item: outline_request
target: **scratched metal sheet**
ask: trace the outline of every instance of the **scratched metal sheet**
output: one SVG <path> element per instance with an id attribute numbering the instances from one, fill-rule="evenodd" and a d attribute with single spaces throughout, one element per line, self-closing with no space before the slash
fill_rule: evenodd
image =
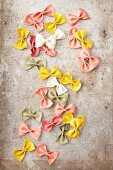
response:
<path id="1" fill-rule="evenodd" d="M 1 83 L 0 92 L 1 90 L 0 105 L 1 109 L 0 116 L 0 155 L 1 162 L 0 169 L 3 170 L 113 170 L 113 107 L 112 103 L 113 99 L 113 27 L 113 0 L 104 1 L 106 0 L 88 0 L 90 1 L 82 0 L 35 0 L 1 0 L 0 22 L 1 32 L 1 53 L 1 78 L 0 76 Z M 25 58 L 29 55 L 29 50 L 19 51 L 12 47 L 17 37 L 15 29 L 18 27 L 24 27 L 23 19 L 28 13 L 39 11 L 51 3 L 56 10 L 62 12 L 67 17 L 68 13 L 71 12 L 76 14 L 79 7 L 85 9 L 91 17 L 92 19 L 81 22 L 79 22 L 78 27 L 89 31 L 89 36 L 94 42 L 94 47 L 92 52 L 101 57 L 101 65 L 95 70 L 89 73 L 82 73 L 80 69 L 80 63 L 74 58 L 81 50 L 73 50 L 66 48 L 66 40 L 59 41 L 56 48 L 58 55 L 54 58 L 47 57 L 42 52 L 39 58 L 44 58 L 47 60 L 47 64 L 49 68 L 56 65 L 64 72 L 70 71 L 75 77 L 81 79 L 83 86 L 81 90 L 75 95 L 71 90 L 69 102 L 74 101 L 77 108 L 77 114 L 86 116 L 86 122 L 84 127 L 81 132 L 81 136 L 79 139 L 71 140 L 69 144 L 61 146 L 55 142 L 57 136 L 59 132 L 59 128 L 55 128 L 51 133 L 44 133 L 39 141 L 36 142 L 33 140 L 36 145 L 38 145 L 43 142 L 47 145 L 50 150 L 57 150 L 59 154 L 58 158 L 52 166 L 49 166 L 45 157 L 41 158 L 37 158 L 31 153 L 27 154 L 23 162 L 19 162 L 13 158 L 12 154 L 13 148 L 21 148 L 25 137 L 18 137 L 18 128 L 21 122 L 20 114 L 24 107 L 30 104 L 35 111 L 39 106 L 39 101 L 37 97 L 32 97 L 33 92 L 39 87 L 44 86 L 47 82 L 40 81 L 38 77 L 38 73 L 37 69 L 33 69 L 29 72 L 25 72 L 24 65 Z M 49 119 L 54 115 L 54 108 L 47 110 L 43 110 L 44 118 Z M 67 38 L 69 38 L 68 32 L 69 24 L 66 24 L 59 27 L 66 33 Z M 41 33 L 47 37 L 49 35 L 45 30 Z M 29 28 L 32 33 L 36 34 L 35 30 L 30 27 Z M 53 19 L 50 18 L 46 18 L 45 22 Z M 29 122 L 33 125 L 37 125 L 33 122 Z"/>

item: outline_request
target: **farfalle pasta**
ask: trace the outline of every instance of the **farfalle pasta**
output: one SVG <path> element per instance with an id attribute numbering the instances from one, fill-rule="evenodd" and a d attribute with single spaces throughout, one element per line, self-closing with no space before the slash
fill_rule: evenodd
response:
<path id="1" fill-rule="evenodd" d="M 47 56 L 54 57 L 56 55 L 56 51 L 54 49 L 50 49 L 45 45 L 42 46 L 38 48 L 36 46 L 36 36 L 34 35 L 30 35 L 30 49 L 31 55 L 32 57 L 36 57 L 41 53 L 39 52 L 44 51 Z"/>
<path id="2" fill-rule="evenodd" d="M 56 78 L 57 77 L 50 77 L 49 79 L 48 77 L 47 86 L 48 87 L 56 87 L 56 91 L 58 95 L 61 95 L 67 92 L 68 90 L 61 84 L 60 84 Z"/>
<path id="3" fill-rule="evenodd" d="M 79 20 L 85 20 L 90 18 L 87 12 L 84 10 L 80 8 L 79 8 L 78 12 L 78 16 L 72 15 L 74 14 L 69 13 L 68 17 L 69 21 L 69 23 L 72 27 L 76 25 Z"/>
<path id="4" fill-rule="evenodd" d="M 59 127 L 60 131 L 60 135 L 57 137 L 56 142 L 57 142 L 62 145 L 67 144 L 69 142 L 65 134 L 68 130 L 68 129 L 67 125 L 62 125 Z"/>
<path id="5" fill-rule="evenodd" d="M 25 39 L 27 38 L 29 34 L 29 30 L 25 28 L 19 28 L 18 27 L 17 32 L 19 39 L 15 42 L 14 47 L 19 50 L 26 49 L 28 47 L 27 43 Z"/>
<path id="6" fill-rule="evenodd" d="M 42 122 L 42 129 L 47 132 L 50 132 L 52 130 L 53 126 L 57 126 L 61 124 L 62 120 L 60 116 L 55 115 L 52 119 L 53 120 L 48 121 L 44 120 Z"/>
<path id="7" fill-rule="evenodd" d="M 29 26 L 34 26 L 35 29 L 39 32 L 43 30 L 44 26 L 43 25 L 43 21 L 44 15 L 48 15 L 46 16 L 50 17 L 54 16 L 54 10 L 52 5 L 51 4 L 45 8 L 42 12 L 37 12 L 33 14 L 34 13 L 28 14 L 25 18 L 24 23 Z"/>
<path id="8" fill-rule="evenodd" d="M 35 154 L 35 155 L 40 157 L 41 156 L 46 156 L 47 160 L 50 165 L 53 164 L 56 159 L 58 155 L 58 152 L 54 151 L 49 152 L 51 151 L 49 151 L 48 153 L 47 148 L 45 144 L 40 144 L 37 148 Z"/>
<path id="9" fill-rule="evenodd" d="M 97 56 L 91 55 L 90 49 L 88 48 L 84 49 L 83 49 L 77 57 L 81 63 L 81 68 L 82 72 L 89 72 L 97 67 L 100 63 L 100 58 Z"/>
<path id="10" fill-rule="evenodd" d="M 52 89 L 51 87 L 48 91 L 48 98 L 53 101 L 56 100 L 60 105 L 64 107 L 67 103 L 68 102 L 69 94 L 67 93 L 61 94 L 63 95 L 58 95 L 56 91 L 56 89 L 54 86 Z"/>
<path id="11" fill-rule="evenodd" d="M 39 88 L 36 90 L 35 95 L 37 95 L 41 97 L 40 104 L 40 108 L 50 108 L 53 104 L 52 100 L 51 100 L 47 97 L 48 89 L 47 87 L 42 87 L 40 88 Z"/>
<path id="12" fill-rule="evenodd" d="M 24 145 L 22 149 L 17 149 L 13 151 L 13 155 L 18 161 L 22 161 L 24 158 L 27 152 L 33 152 L 31 151 L 35 150 L 35 146 L 31 140 L 30 139 L 26 139 L 24 143 Z"/>
<path id="13" fill-rule="evenodd" d="M 41 80 L 45 80 L 52 76 L 52 77 L 61 78 L 62 76 L 62 71 L 57 68 L 59 67 L 53 67 L 51 71 L 47 68 L 45 67 L 41 67 L 40 71 L 39 72 L 39 77 Z"/>
<path id="14" fill-rule="evenodd" d="M 45 28 L 49 33 L 54 34 L 56 30 L 58 24 L 59 25 L 66 23 L 66 19 L 61 13 L 57 12 L 56 12 L 54 16 L 54 21 L 53 22 L 49 22 L 45 23 Z"/>
<path id="15" fill-rule="evenodd" d="M 39 69 L 42 67 L 46 67 L 46 60 L 42 59 L 43 60 L 39 59 L 41 60 L 36 61 L 32 58 L 31 57 L 27 57 L 24 64 L 27 71 L 28 70 L 29 70 L 33 68 L 33 67 L 37 67 Z"/>
<path id="16" fill-rule="evenodd" d="M 72 89 L 75 93 L 79 91 L 81 87 L 81 81 L 79 80 L 73 80 L 73 78 L 71 74 L 69 73 L 65 73 L 60 80 L 61 85 L 62 84 L 67 84 L 65 85 L 70 84 L 71 84 L 71 87 Z"/>
<path id="17" fill-rule="evenodd" d="M 22 111 L 21 116 L 23 121 L 25 122 L 30 119 L 33 118 L 34 119 L 39 123 L 41 121 L 42 117 L 42 112 L 41 111 L 37 111 L 33 112 L 30 108 L 26 108 Z"/>
<path id="18" fill-rule="evenodd" d="M 22 122 L 20 126 L 19 127 L 19 135 L 22 136 L 27 134 L 30 133 L 32 137 L 36 140 L 38 140 L 41 134 L 41 129 L 37 127 L 35 127 L 31 128 L 28 124 L 23 122 L 23 124 Z"/>
<path id="19" fill-rule="evenodd" d="M 63 115 L 62 123 L 65 124 L 69 124 L 72 128 L 64 134 L 66 135 L 66 136 L 72 139 L 77 138 L 81 137 L 80 136 L 80 132 L 79 131 L 84 125 L 85 121 L 85 117 L 84 116 L 80 116 L 76 118 L 77 117 L 74 117 L 72 113 L 68 112 Z"/>
<path id="20" fill-rule="evenodd" d="M 68 40 L 67 43 L 68 48 L 75 49 L 81 48 L 81 46 L 79 40 L 76 39 L 73 35 L 78 29 L 79 31 L 79 29 L 75 27 L 71 27 L 69 30 L 69 33 L 72 37 L 72 39 Z"/>
<path id="21" fill-rule="evenodd" d="M 74 37 L 80 41 L 82 48 L 92 48 L 93 44 L 93 41 L 89 39 L 85 39 L 87 35 L 87 31 L 85 30 L 77 30 L 73 35 Z"/>
<path id="22" fill-rule="evenodd" d="M 46 39 L 44 38 L 43 37 L 41 34 L 37 33 L 36 38 L 36 48 L 43 47 L 41 46 L 45 45 L 50 49 L 54 50 L 56 45 L 56 41 L 62 39 L 66 38 L 65 37 L 65 35 L 63 31 L 59 29 L 56 29 L 55 33 L 53 33 L 55 34 Z"/>
<path id="23" fill-rule="evenodd" d="M 29 46 L 30 56 L 27 57 L 24 64 L 27 71 L 37 66 L 38 70 L 39 78 L 42 80 L 46 80 L 44 86 L 37 89 L 35 93 L 40 99 L 37 103 L 40 107 L 40 109 L 48 109 L 53 106 L 55 106 L 52 112 L 53 116 L 51 116 L 51 110 L 50 111 L 50 116 L 53 117 L 49 119 L 49 122 L 46 118 L 47 113 L 43 114 L 40 110 L 36 111 L 32 111 L 31 108 L 27 107 L 21 112 L 21 116 L 22 122 L 19 127 L 19 136 L 24 137 L 22 136 L 30 135 L 33 139 L 38 140 L 43 132 L 49 132 L 53 130 L 59 126 L 60 131 L 58 136 L 56 140 L 57 143 L 63 145 L 69 143 L 70 139 L 80 138 L 80 132 L 83 127 L 85 123 L 85 116 L 76 116 L 76 108 L 73 102 L 68 101 L 69 97 L 69 90 L 63 85 L 70 85 L 72 90 L 76 93 L 81 89 L 82 82 L 78 79 L 74 79 L 71 73 L 67 71 L 64 75 L 59 68 L 55 66 L 51 69 L 47 68 L 46 60 L 41 58 L 37 60 L 33 57 L 37 57 L 42 54 L 41 52 L 43 51 L 45 55 L 52 57 L 56 56 L 56 45 L 58 40 L 62 40 L 66 38 L 66 34 L 61 30 L 56 27 L 67 22 L 65 16 L 61 13 L 55 12 L 53 7 L 50 3 L 44 10 L 39 10 L 39 12 L 30 13 L 25 17 L 24 22 L 27 26 L 31 26 L 37 31 L 35 36 L 32 29 L 32 35 L 27 28 L 17 28 L 18 40 L 15 42 L 14 47 L 19 50 L 28 48 L 28 44 L 26 40 L 29 34 Z M 75 49 L 82 48 L 81 52 L 76 57 L 81 63 L 81 68 L 82 72 L 89 72 L 97 67 L 100 63 L 100 58 L 96 56 L 92 55 L 90 50 L 93 46 L 93 41 L 87 38 L 87 31 L 83 29 L 76 27 L 77 23 L 81 20 L 85 20 L 90 18 L 88 13 L 84 9 L 79 8 L 77 16 L 69 12 L 68 18 L 70 27 L 69 32 L 71 39 L 68 40 L 67 43 L 68 48 Z M 47 146 L 43 143 L 36 148 L 35 155 L 39 157 L 46 156 L 47 160 L 50 165 L 54 163 L 59 153 L 56 151 L 47 151 Z M 22 149 L 17 149 L 13 151 L 13 155 L 17 160 L 22 161 L 27 153 L 35 150 L 35 146 L 31 140 L 25 139 L 24 145 Z M 40 33 L 44 29 L 53 35 L 47 37 Z M 45 23 L 45 17 L 54 17 L 52 22 Z M 40 127 L 32 126 L 31 123 L 34 120 L 41 125 Z M 30 124 L 27 123 L 30 121 Z M 51 63 L 47 62 L 51 65 Z"/>
<path id="24" fill-rule="evenodd" d="M 70 104 L 64 108 L 64 107 L 59 104 L 58 103 L 55 107 L 55 114 L 58 116 L 62 116 L 65 112 L 69 112 L 74 114 L 75 116 L 76 110 L 74 103 L 72 103 Z"/>

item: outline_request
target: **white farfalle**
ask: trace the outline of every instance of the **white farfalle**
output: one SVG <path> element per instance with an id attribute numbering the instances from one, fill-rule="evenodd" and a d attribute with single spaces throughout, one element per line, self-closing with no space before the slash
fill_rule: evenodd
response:
<path id="1" fill-rule="evenodd" d="M 36 39 L 36 47 L 38 48 L 44 45 L 44 44 L 47 45 L 48 48 L 50 49 L 54 49 L 56 45 L 56 41 L 62 39 L 66 38 L 65 37 L 65 35 L 63 31 L 59 29 L 56 29 L 55 34 L 46 39 L 44 39 L 42 35 L 38 33 L 37 32 Z"/>
<path id="2" fill-rule="evenodd" d="M 47 87 L 55 87 L 56 85 L 56 91 L 58 95 L 61 95 L 67 92 L 68 91 L 63 85 L 59 83 L 55 77 L 50 77 L 47 82 Z"/>

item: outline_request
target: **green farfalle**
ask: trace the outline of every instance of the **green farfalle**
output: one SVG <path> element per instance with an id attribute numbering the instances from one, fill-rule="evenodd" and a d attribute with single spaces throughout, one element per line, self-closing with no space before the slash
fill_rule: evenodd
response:
<path id="1" fill-rule="evenodd" d="M 62 145 L 66 144 L 70 141 L 68 141 L 66 135 L 65 137 L 65 133 L 69 130 L 68 129 L 67 125 L 62 125 L 58 128 L 60 128 L 60 134 L 57 138 L 56 142 L 57 142 Z"/>
<path id="2" fill-rule="evenodd" d="M 43 59 L 36 61 L 32 58 L 31 57 L 27 57 L 25 61 L 25 66 L 26 70 L 32 69 L 34 67 L 38 67 L 40 69 L 42 67 L 46 67 L 46 60 Z"/>
<path id="3" fill-rule="evenodd" d="M 64 93 L 63 95 L 58 95 L 56 91 L 56 90 L 55 86 L 54 88 L 50 88 L 48 92 L 48 98 L 50 98 L 53 102 L 53 100 L 57 100 L 60 105 L 64 107 L 66 104 L 68 100 L 68 93 Z"/>
<path id="4" fill-rule="evenodd" d="M 38 111 L 32 112 L 31 109 L 27 108 L 25 108 L 22 112 L 21 114 L 23 122 L 24 121 L 26 121 L 30 119 L 30 118 L 34 118 L 38 123 L 41 121 L 42 117 L 42 112 Z"/>

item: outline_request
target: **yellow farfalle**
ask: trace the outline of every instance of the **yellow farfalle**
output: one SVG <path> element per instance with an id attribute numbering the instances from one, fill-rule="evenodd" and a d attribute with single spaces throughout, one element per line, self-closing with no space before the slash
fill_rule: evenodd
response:
<path id="1" fill-rule="evenodd" d="M 18 33 L 19 41 L 18 39 L 14 45 L 15 48 L 19 50 L 21 50 L 27 48 L 27 46 L 28 46 L 26 41 L 24 40 L 28 37 L 29 33 L 29 30 L 25 28 L 18 28 L 17 31 L 17 35 Z"/>
<path id="2" fill-rule="evenodd" d="M 67 132 L 64 134 L 69 138 L 74 139 L 75 138 L 79 138 L 80 136 L 80 132 L 74 128 L 71 129 Z"/>
<path id="3" fill-rule="evenodd" d="M 54 22 L 51 22 L 45 23 L 45 28 L 49 33 L 54 34 L 56 30 L 56 26 L 59 25 L 66 23 L 66 19 L 61 13 L 57 12 L 56 12 L 54 16 Z"/>
<path id="4" fill-rule="evenodd" d="M 80 130 L 84 125 L 85 120 L 84 116 L 80 116 L 76 118 L 77 117 L 74 117 L 72 113 L 68 112 L 63 115 L 62 123 L 64 124 L 68 124 L 73 128 L 71 129 L 67 132 L 65 134 L 67 137 L 72 138 L 79 138 L 80 136 L 79 128 Z"/>
<path id="5" fill-rule="evenodd" d="M 74 116 L 72 113 L 68 112 L 66 112 L 63 116 L 62 123 L 65 124 L 70 124 L 71 120 L 73 120 Z"/>
<path id="6" fill-rule="evenodd" d="M 81 86 L 81 81 L 79 80 L 73 80 L 72 75 L 69 73 L 65 73 L 61 79 L 60 82 L 62 84 L 71 84 L 72 88 L 73 91 L 76 92 L 80 90 Z"/>
<path id="7" fill-rule="evenodd" d="M 15 150 L 13 151 L 13 155 L 17 160 L 22 161 L 24 159 L 26 152 L 30 152 L 36 149 L 35 148 L 35 147 L 33 143 L 31 143 L 33 142 L 28 139 L 26 139 L 24 144 L 23 149 Z"/>
<path id="8" fill-rule="evenodd" d="M 86 39 L 85 38 L 87 35 L 87 31 L 85 30 L 79 30 L 77 31 L 72 35 L 81 42 L 82 48 L 92 48 L 93 44 L 93 41 L 89 39 L 84 40 Z"/>
<path id="9" fill-rule="evenodd" d="M 62 77 L 62 73 L 57 67 L 53 67 L 51 71 L 47 68 L 45 67 L 41 67 L 39 72 L 39 76 L 41 80 L 45 80 L 51 76 L 53 77 L 60 78 Z"/>

